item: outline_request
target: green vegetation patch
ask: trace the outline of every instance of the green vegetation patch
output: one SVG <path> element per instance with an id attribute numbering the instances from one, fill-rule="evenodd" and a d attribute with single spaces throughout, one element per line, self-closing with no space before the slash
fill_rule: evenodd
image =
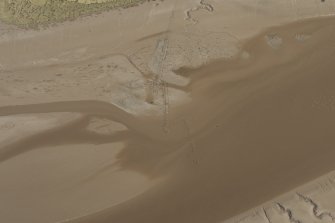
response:
<path id="1" fill-rule="evenodd" d="M 32 28 L 36 29 L 42 26 L 46 26 L 57 23 L 74 20 L 79 17 L 91 15 L 118 8 L 125 8 L 135 6 L 148 0 L 99 0 L 101 1 L 93 0 L 0 0 L 0 19 L 7 23 L 16 25 L 25 28 Z"/>

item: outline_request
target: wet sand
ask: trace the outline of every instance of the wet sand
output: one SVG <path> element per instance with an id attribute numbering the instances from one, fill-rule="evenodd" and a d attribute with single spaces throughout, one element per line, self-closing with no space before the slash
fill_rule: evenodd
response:
<path id="1" fill-rule="evenodd" d="M 0 114 L 5 115 L 36 112 L 79 112 L 84 114 L 86 118 L 56 131 L 35 136 L 29 144 L 15 144 L 12 149 L 23 152 L 39 147 L 48 148 L 56 144 L 53 138 L 63 139 L 61 144 L 71 147 L 73 143 L 90 143 L 97 144 L 120 141 L 126 145 L 117 156 L 121 169 L 139 172 L 152 179 L 164 178 L 164 181 L 132 199 L 110 208 L 69 222 L 93 223 L 152 223 L 211 223 L 222 221 L 251 208 L 334 169 L 335 122 L 334 53 L 334 18 L 309 20 L 268 29 L 245 43 L 239 56 L 230 60 L 214 61 L 202 67 L 194 69 L 183 68 L 177 71 L 178 74 L 189 77 L 192 81 L 183 89 L 191 93 L 192 101 L 169 111 L 168 118 L 168 131 L 164 131 L 161 118 L 139 117 L 135 118 L 111 105 L 107 105 L 102 102 L 62 102 L 47 105 L 9 106 L 0 108 Z M 122 132 L 122 138 L 112 138 L 87 137 L 83 132 L 87 123 L 92 117 L 107 118 L 117 121 L 127 126 L 128 130 Z M 267 40 L 266 36 L 275 36 L 281 39 L 282 43 L 274 48 Z M 311 37 L 303 41 L 297 38 L 297 32 Z M 0 157 L 5 161 L 9 156 Z M 246 59 L 243 55 L 249 55 Z"/>

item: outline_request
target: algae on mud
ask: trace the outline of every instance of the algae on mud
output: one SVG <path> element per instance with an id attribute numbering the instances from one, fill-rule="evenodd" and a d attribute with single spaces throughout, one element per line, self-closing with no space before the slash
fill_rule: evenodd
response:
<path id="1" fill-rule="evenodd" d="M 147 0 L 105 0 L 101 1 L 91 0 L 0 0 L 0 20 L 6 23 L 16 25 L 23 28 L 36 28 L 75 19 L 79 17 L 100 13 L 111 9 L 131 7 L 146 1 Z"/>

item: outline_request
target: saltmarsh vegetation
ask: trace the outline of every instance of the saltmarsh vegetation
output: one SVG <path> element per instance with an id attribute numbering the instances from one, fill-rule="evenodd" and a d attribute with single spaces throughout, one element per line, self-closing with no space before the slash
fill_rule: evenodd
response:
<path id="1" fill-rule="evenodd" d="M 135 6 L 148 0 L 0 0 L 0 19 L 4 22 L 16 25 L 23 28 L 33 28 L 35 29 L 66 21 L 73 20 L 80 17 L 96 14 L 113 9 L 120 8 L 125 8 Z"/>

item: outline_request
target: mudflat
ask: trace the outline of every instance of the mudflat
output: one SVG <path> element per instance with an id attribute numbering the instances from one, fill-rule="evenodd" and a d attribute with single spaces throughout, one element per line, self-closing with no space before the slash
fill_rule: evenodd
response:
<path id="1" fill-rule="evenodd" d="M 74 222 L 216 222 L 233 216 L 294 188 L 334 169 L 333 159 L 335 152 L 332 146 L 335 142 L 333 135 L 335 128 L 334 110 L 335 90 L 332 86 L 334 79 L 334 69 L 332 40 L 335 34 L 333 28 L 334 18 L 326 18 L 306 21 L 272 28 L 248 41 L 242 49 L 250 55 L 249 59 L 237 58 L 227 61 L 216 61 L 196 69 L 182 69 L 178 74 L 190 77 L 192 81 L 187 88 L 192 96 L 192 102 L 170 113 L 170 134 L 174 138 L 166 142 L 158 136 L 147 140 L 139 139 L 130 141 L 127 147 L 120 157 L 124 160 L 125 164 L 144 172 L 150 156 L 145 155 L 146 151 L 155 150 L 159 144 L 168 154 L 157 156 L 154 162 L 161 163 L 165 160 L 165 165 L 160 167 L 167 176 L 166 182 L 159 187 L 152 190 L 133 200 L 111 209 L 80 219 Z M 284 42 L 278 49 L 273 49 L 266 41 L 266 35 L 275 35 Z M 153 136 L 146 125 L 139 125 L 140 132 Z M 297 38 L 297 32 L 311 37 L 303 42 Z M 142 154 L 132 161 L 133 153 Z M 159 170 L 155 169 L 155 175 L 159 175 Z"/>
<path id="2" fill-rule="evenodd" d="M 242 42 L 237 54 L 229 58 L 211 60 L 200 66 L 184 67 L 174 70 L 174 81 L 162 81 L 161 64 L 166 57 L 166 45 L 170 32 L 158 33 L 167 37 L 158 41 L 149 72 L 142 72 L 129 57 L 119 54 L 68 63 L 26 67 L 3 71 L 3 77 L 9 77 L 12 71 L 18 80 L 26 75 L 36 78 L 36 83 L 43 77 L 63 79 L 62 85 L 56 84 L 51 80 L 42 82 L 41 86 L 49 87 L 46 94 L 27 94 L 26 98 L 14 97 L 3 100 L 0 109 L 0 132 L 11 133 L 4 137 L 5 144 L 0 144 L 0 196 L 0 215 L 4 222 L 20 222 L 133 223 L 213 223 L 222 222 L 334 170 L 335 121 L 334 54 L 334 17 L 301 20 L 269 28 Z M 128 94 L 130 88 L 134 94 L 125 99 L 121 97 Z M 12 136 L 16 131 L 21 134 L 16 141 Z M 16 86 L 18 94 L 27 92 Z M 31 82 L 32 92 L 39 92 Z M 181 96 L 187 96 L 190 100 L 181 100 Z M 3 97 L 12 89 L 6 88 Z M 81 92 L 75 87 L 85 86 Z M 172 105 L 179 100 L 183 102 Z"/>

